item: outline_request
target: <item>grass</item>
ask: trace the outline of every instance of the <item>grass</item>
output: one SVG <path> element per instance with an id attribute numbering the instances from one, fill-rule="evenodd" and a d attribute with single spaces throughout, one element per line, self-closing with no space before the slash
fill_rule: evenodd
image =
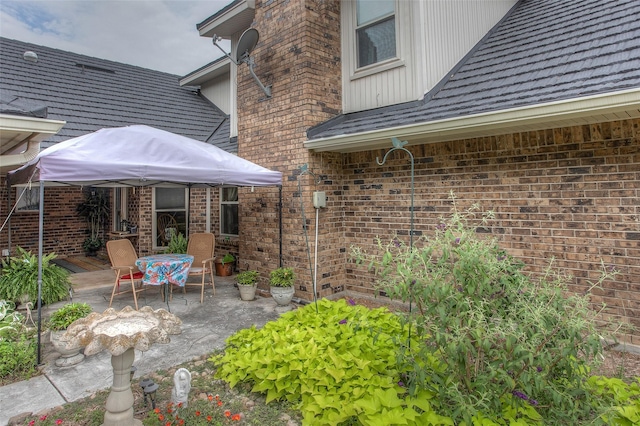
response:
<path id="1" fill-rule="evenodd" d="M 134 417 L 142 421 L 144 425 L 166 424 L 157 422 L 157 416 L 149 403 L 145 404 L 144 394 L 139 384 L 142 379 L 148 377 L 160 386 L 156 394 L 156 407 L 166 414 L 166 404 L 170 402 L 173 385 L 173 375 L 178 368 L 185 368 L 192 374 L 191 389 L 189 396 L 189 409 L 192 419 L 196 410 L 202 410 L 201 417 L 206 424 L 223 425 L 227 420 L 222 413 L 225 410 L 215 410 L 214 404 L 209 401 L 209 396 L 219 395 L 221 401 L 224 401 L 224 408 L 241 414 L 242 420 L 234 423 L 244 425 L 276 426 L 283 425 L 299 425 L 301 421 L 301 414 L 285 402 L 271 402 L 266 405 L 264 396 L 251 392 L 249 387 L 240 385 L 231 390 L 223 381 L 214 379 L 215 370 L 213 364 L 206 360 L 211 354 L 199 359 L 178 365 L 168 370 L 161 370 L 144 377 L 134 377 L 131 386 L 134 397 Z M 103 424 L 106 400 L 111 390 L 107 389 L 98 392 L 93 395 L 35 415 L 25 420 L 22 424 L 29 425 L 30 421 L 35 420 L 35 425 L 46 424 L 56 425 L 56 420 L 61 419 L 64 426 L 97 426 Z M 212 422 L 206 422 L 207 413 L 212 413 Z M 45 421 L 39 419 L 44 415 L 48 416 Z M 195 422 L 186 421 L 186 426 Z"/>

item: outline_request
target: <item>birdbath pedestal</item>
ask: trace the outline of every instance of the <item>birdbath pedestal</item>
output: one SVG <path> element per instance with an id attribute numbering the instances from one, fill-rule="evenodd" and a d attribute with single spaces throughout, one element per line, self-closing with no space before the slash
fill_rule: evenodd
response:
<path id="1" fill-rule="evenodd" d="M 146 306 L 137 311 L 128 306 L 120 311 L 116 311 L 111 308 L 106 310 L 101 314 L 95 312 L 84 318 L 76 321 L 68 328 L 62 339 L 67 340 L 67 346 L 74 346 L 85 347 L 84 355 L 92 355 L 107 349 L 111 354 L 111 362 L 113 369 L 113 384 L 105 405 L 104 426 L 139 426 L 143 423 L 133 417 L 133 406 L 134 400 L 130 382 L 130 372 L 135 356 L 134 348 L 145 352 L 154 343 L 166 343 L 170 341 L 169 335 L 181 334 L 181 319 L 163 309 L 154 310 L 150 307 Z"/>

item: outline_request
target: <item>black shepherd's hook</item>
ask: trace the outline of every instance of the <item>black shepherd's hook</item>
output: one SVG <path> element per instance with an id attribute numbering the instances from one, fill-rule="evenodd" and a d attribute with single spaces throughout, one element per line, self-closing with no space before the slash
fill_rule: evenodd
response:
<path id="1" fill-rule="evenodd" d="M 392 140 L 393 148 L 387 152 L 381 162 L 377 156 L 376 161 L 379 166 L 384 165 L 389 154 L 394 151 L 401 150 L 405 152 L 409 155 L 411 164 L 411 196 L 410 219 L 410 251 L 413 251 L 414 220 L 414 157 L 412 153 L 404 147 L 408 142 L 406 141 L 401 141 L 397 138 L 393 136 Z M 413 288 L 411 288 L 409 292 L 409 315 L 411 319 L 412 305 L 412 296 Z M 409 322 L 409 328 L 408 345 L 410 349 L 411 342 L 411 322 Z M 408 284 L 413 287 L 415 280 Z"/>

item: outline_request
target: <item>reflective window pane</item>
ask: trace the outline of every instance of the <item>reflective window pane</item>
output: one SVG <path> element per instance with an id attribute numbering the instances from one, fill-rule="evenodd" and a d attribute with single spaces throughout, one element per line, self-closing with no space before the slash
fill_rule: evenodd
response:
<path id="1" fill-rule="evenodd" d="M 358 67 L 362 67 L 395 57 L 396 55 L 396 43 L 395 20 L 393 16 L 385 21 L 363 28 L 357 30 L 358 63 Z"/>
<path id="2" fill-rule="evenodd" d="M 395 10 L 395 0 L 358 0 L 357 5 L 357 25 L 361 26 L 391 14 L 394 14 Z"/>

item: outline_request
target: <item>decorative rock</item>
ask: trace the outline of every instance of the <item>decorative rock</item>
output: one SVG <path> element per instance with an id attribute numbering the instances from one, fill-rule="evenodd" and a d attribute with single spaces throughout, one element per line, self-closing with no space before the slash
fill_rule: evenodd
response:
<path id="1" fill-rule="evenodd" d="M 23 425 L 28 417 L 29 417 L 33 414 L 30 412 L 25 412 L 11 417 L 8 421 L 8 425 L 10 426 L 15 425 Z"/>
<path id="2" fill-rule="evenodd" d="M 175 372 L 174 377 L 174 386 L 172 390 L 172 396 L 171 400 L 175 405 L 181 403 L 185 409 L 188 405 L 188 400 L 189 394 L 191 387 L 191 374 L 188 370 L 184 368 L 180 368 Z"/>

